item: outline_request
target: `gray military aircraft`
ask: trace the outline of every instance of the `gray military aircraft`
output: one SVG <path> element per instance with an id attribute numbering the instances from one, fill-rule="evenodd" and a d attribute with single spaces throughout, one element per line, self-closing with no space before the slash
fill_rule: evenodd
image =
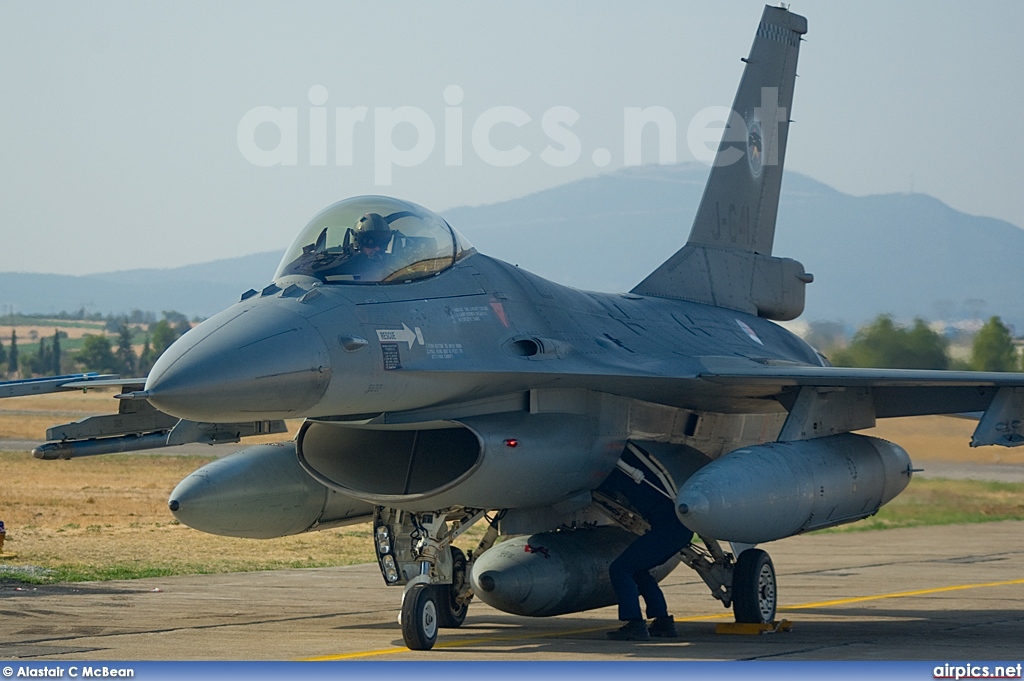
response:
<path id="1" fill-rule="evenodd" d="M 1024 374 L 834 368 L 804 341 L 774 323 L 799 317 L 810 276 L 799 262 L 771 255 L 799 48 L 807 20 L 782 8 L 765 8 L 688 243 L 628 293 L 611 295 L 568 289 L 478 252 L 441 217 L 415 204 L 375 195 L 346 199 L 318 213 L 293 242 L 270 284 L 188 332 L 162 355 L 146 380 L 122 381 L 120 417 L 53 428 L 37 457 L 56 458 L 193 441 L 216 442 L 282 429 L 281 419 L 305 419 L 294 441 L 249 447 L 204 466 L 178 484 L 168 504 L 179 521 L 207 533 L 269 538 L 368 521 L 385 584 L 404 587 L 400 618 L 404 640 L 414 650 L 433 647 L 439 627 L 459 627 L 473 597 L 509 613 L 549 617 L 613 604 L 607 566 L 646 525 L 643 517 L 596 490 L 617 466 L 638 482 L 671 491 L 680 520 L 703 539 L 655 572 L 664 576 L 681 561 L 695 570 L 740 622 L 769 623 L 776 614 L 775 570 L 767 553 L 755 545 L 868 517 L 906 488 L 914 471 L 907 453 L 895 444 L 851 432 L 873 426 L 877 418 L 931 414 L 982 413 L 971 444 L 1014 446 L 1024 442 Z M 466 555 L 452 542 L 479 520 L 488 526 L 477 548 Z M 71 377 L 55 387 L 78 388 L 110 383 L 101 377 Z"/>

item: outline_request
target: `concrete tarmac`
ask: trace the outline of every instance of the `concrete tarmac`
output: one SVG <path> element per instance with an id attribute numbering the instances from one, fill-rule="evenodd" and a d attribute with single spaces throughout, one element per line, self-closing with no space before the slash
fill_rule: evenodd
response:
<path id="1" fill-rule="evenodd" d="M 294 660 L 298 659 L 463 660 L 908 660 L 971 661 L 1024 659 L 1024 521 L 793 537 L 763 547 L 771 553 L 778 573 L 781 608 L 778 616 L 792 621 L 791 632 L 751 636 L 715 634 L 716 623 L 733 621 L 692 570 L 680 566 L 663 584 L 682 637 L 641 643 L 607 642 L 605 632 L 617 625 L 614 607 L 542 620 L 510 615 L 474 601 L 463 628 L 442 630 L 434 651 L 414 652 L 405 649 L 396 617 L 401 590 L 385 587 L 376 565 L 162 578 L 46 586 L 0 584 L 0 658 L 68 660 Z"/>

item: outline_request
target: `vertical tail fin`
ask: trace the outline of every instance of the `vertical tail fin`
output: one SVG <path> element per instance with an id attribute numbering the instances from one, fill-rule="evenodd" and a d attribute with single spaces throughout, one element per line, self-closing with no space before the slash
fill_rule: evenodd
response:
<path id="1" fill-rule="evenodd" d="M 812 279 L 795 260 L 771 258 L 800 40 L 807 29 L 806 19 L 783 8 L 766 7 L 757 31 L 712 170 L 686 246 L 671 257 L 633 290 L 639 294 L 686 299 L 746 311 L 774 319 L 793 319 L 803 310 L 803 286 Z"/>

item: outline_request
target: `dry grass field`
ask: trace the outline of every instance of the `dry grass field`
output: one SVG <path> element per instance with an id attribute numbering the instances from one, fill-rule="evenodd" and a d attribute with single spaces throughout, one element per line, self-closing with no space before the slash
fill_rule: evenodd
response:
<path id="1" fill-rule="evenodd" d="M 0 452 L 0 517 L 8 527 L 7 540 L 0 558 L 0 572 L 4 566 L 40 566 L 54 570 L 57 579 L 98 579 L 192 572 L 215 572 L 349 564 L 373 560 L 369 526 L 362 525 L 273 540 L 249 540 L 203 534 L 179 524 L 167 509 L 167 496 L 180 479 L 212 459 L 204 457 L 117 455 L 58 461 L 39 461 L 22 452 Z"/>
<path id="2" fill-rule="evenodd" d="M 268 541 L 211 536 L 181 526 L 165 506 L 170 492 L 182 478 L 214 458 L 197 456 L 117 455 L 58 461 L 39 461 L 25 452 L 0 452 L 0 516 L 9 530 L 0 560 L 0 576 L 14 566 L 40 566 L 54 571 L 54 579 L 108 578 L 190 572 L 211 572 L 352 564 L 373 559 L 369 528 L 363 525 Z M 91 390 L 86 393 L 73 392 L 5 399 L 0 404 L 0 440 L 43 440 L 47 426 L 117 410 L 112 390 Z M 280 435 L 246 439 L 246 443 L 280 440 L 289 436 Z M 289 422 L 290 432 L 293 436 L 300 422 Z"/>
<path id="3" fill-rule="evenodd" d="M 25 575 L 41 581 L 123 578 L 166 574 L 216 572 L 338 565 L 373 561 L 369 528 L 366 524 L 273 540 L 251 540 L 207 535 L 178 524 L 165 506 L 171 489 L 184 477 L 214 457 L 137 454 L 93 457 L 63 461 L 40 461 L 23 452 L 0 452 L 0 518 L 8 527 L 7 541 L 0 557 L 0 578 Z M 871 519 L 845 527 L 841 531 L 872 529 L 912 525 L 1024 518 L 1024 485 L 916 479 L 906 492 Z M 891 420 L 867 433 L 898 442 L 908 450 L 916 463 L 931 461 L 961 461 L 1024 464 L 1024 452 L 994 447 L 973 450 L 967 447 L 973 422 L 939 417 Z M 0 440 L 41 440 L 47 426 L 93 414 L 110 413 L 117 408 L 111 391 L 90 391 L 0 400 Z M 476 526 L 459 545 L 472 547 L 483 529 Z M 289 423 L 292 433 L 299 424 Z"/>
<path id="4" fill-rule="evenodd" d="M 59 329 L 71 339 L 79 339 L 87 335 L 117 335 L 106 333 L 103 322 L 88 322 L 82 321 L 70 322 L 62 320 L 53 320 L 49 322 L 29 325 L 18 325 L 12 326 L 8 324 L 0 326 L 0 336 L 4 341 L 6 345 L 11 337 L 12 331 L 16 333 L 20 343 L 33 344 L 37 342 L 31 339 L 45 338 L 49 339 L 54 333 L 55 329 Z"/>
<path id="5" fill-rule="evenodd" d="M 860 432 L 897 443 L 906 449 L 914 462 L 937 461 L 970 463 L 1013 464 L 1024 465 L 1024 447 L 1012 448 L 993 446 L 970 448 L 969 443 L 977 422 L 965 419 L 940 416 L 900 418 L 882 420 L 875 428 Z"/>

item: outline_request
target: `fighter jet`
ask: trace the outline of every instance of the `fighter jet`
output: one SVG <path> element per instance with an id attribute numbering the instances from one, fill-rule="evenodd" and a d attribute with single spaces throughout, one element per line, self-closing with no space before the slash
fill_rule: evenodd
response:
<path id="1" fill-rule="evenodd" d="M 814 280 L 800 262 L 771 255 L 799 50 L 808 23 L 785 8 L 765 8 L 708 182 L 686 244 L 627 294 L 592 293 L 561 286 L 482 253 L 440 216 L 413 203 L 379 196 L 348 198 L 324 209 L 299 233 L 270 283 L 185 334 L 162 355 L 144 383 L 120 380 L 122 415 L 116 426 L 55 430 L 36 456 L 51 458 L 189 441 L 217 442 L 280 429 L 282 419 L 305 419 L 295 440 L 245 448 L 191 473 L 170 495 L 169 509 L 181 522 L 207 533 L 268 538 L 369 521 L 383 581 L 402 590 L 401 629 L 410 649 L 430 649 L 440 628 L 462 625 L 473 597 L 506 612 L 538 617 L 577 612 L 614 603 L 607 566 L 647 525 L 642 515 L 598 489 L 616 468 L 672 497 L 679 520 L 702 538 L 655 571 L 660 578 L 682 562 L 695 570 L 739 622 L 772 623 L 778 598 L 773 562 L 759 544 L 868 517 L 908 486 L 914 470 L 906 452 L 896 444 L 854 433 L 885 417 L 980 413 L 972 445 L 1016 446 L 1024 442 L 1024 374 L 837 368 L 797 336 L 776 324 L 802 314 L 805 287 Z M 478 521 L 488 526 L 476 549 L 465 554 L 452 543 Z M 57 386 L 83 387 L 80 376 Z"/>

